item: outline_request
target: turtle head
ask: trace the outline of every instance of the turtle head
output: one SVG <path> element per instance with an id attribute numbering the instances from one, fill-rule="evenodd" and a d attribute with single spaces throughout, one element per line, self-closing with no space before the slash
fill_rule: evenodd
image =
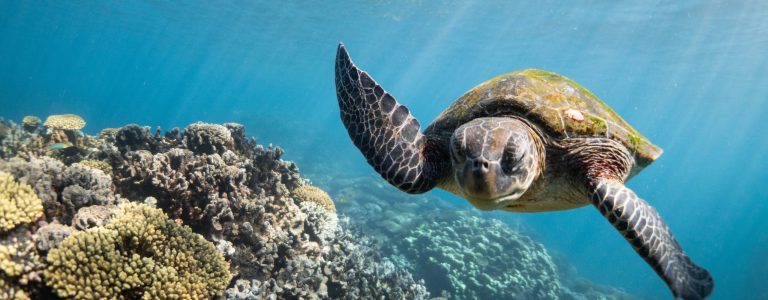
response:
<path id="1" fill-rule="evenodd" d="M 457 128 L 451 138 L 450 153 L 454 171 L 455 180 L 460 189 L 463 196 L 479 209 L 488 210 L 500 209 L 509 206 L 525 193 L 541 172 L 543 152 L 543 148 L 540 141 L 529 125 L 515 118 L 492 117 L 475 119 Z"/>

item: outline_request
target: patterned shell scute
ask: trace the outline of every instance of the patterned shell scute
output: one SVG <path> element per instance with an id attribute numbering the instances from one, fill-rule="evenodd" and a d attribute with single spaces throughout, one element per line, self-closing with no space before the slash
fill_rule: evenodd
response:
<path id="1" fill-rule="evenodd" d="M 643 167 L 649 164 L 661 154 L 662 150 L 647 139 L 628 124 L 607 105 L 579 84 L 563 76 L 547 71 L 528 69 L 499 76 L 481 84 L 466 93 L 441 114 L 425 132 L 444 133 L 451 132 L 459 126 L 475 118 L 504 115 L 517 115 L 538 126 L 551 137 L 558 139 L 577 137 L 605 137 L 618 140 L 634 152 L 637 164 Z"/>

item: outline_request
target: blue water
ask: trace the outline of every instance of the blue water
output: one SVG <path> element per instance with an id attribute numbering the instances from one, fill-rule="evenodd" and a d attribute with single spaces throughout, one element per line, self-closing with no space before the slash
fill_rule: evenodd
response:
<path id="1" fill-rule="evenodd" d="M 768 233 L 768 127 L 765 122 L 768 111 L 768 1 L 638 1 L 634 3 L 607 1 L 456 1 L 358 1 L 354 4 L 270 1 L 238 3 L 206 1 L 190 2 L 0 1 L 0 116 L 18 121 L 26 114 L 76 113 L 88 120 L 87 132 L 133 123 L 171 128 L 197 121 L 242 123 L 263 143 L 276 143 L 287 150 L 287 158 L 296 160 L 310 178 L 334 167 L 355 176 L 374 173 L 349 140 L 338 118 L 333 77 L 333 61 L 337 43 L 343 40 L 358 65 L 369 72 L 426 124 L 466 90 L 495 75 L 525 68 L 548 69 L 575 79 L 603 99 L 637 129 L 666 150 L 663 156 L 628 184 L 658 209 L 691 257 L 711 271 L 716 281 L 713 299 L 768 299 Z M 535 228 L 537 239 L 549 248 L 564 253 L 589 280 L 618 287 L 638 296 L 660 299 L 671 297 L 667 287 L 595 210 L 589 207 L 565 212 L 530 214 L 492 213 L 488 216 L 523 221 Z M 446 201 L 464 203 L 448 193 L 434 192 Z"/>

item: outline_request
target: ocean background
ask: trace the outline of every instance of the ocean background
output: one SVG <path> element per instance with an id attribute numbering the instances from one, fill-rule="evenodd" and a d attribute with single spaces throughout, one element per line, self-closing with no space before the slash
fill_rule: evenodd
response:
<path id="1" fill-rule="evenodd" d="M 242 123 L 262 143 L 280 145 L 309 179 L 335 174 L 351 177 L 375 174 L 352 144 L 339 119 L 334 86 L 333 65 L 337 44 L 343 40 L 356 64 L 368 72 L 426 125 L 463 92 L 496 75 L 525 68 L 546 69 L 568 76 L 591 90 L 643 134 L 666 151 L 661 158 L 629 182 L 629 186 L 659 210 L 689 255 L 699 264 L 709 269 L 716 281 L 712 299 L 768 299 L 768 188 L 768 1 L 639 1 L 635 3 L 603 1 L 455 1 L 356 1 L 352 3 L 295 1 L 201 2 L 11 1 L 0 2 L 0 116 L 19 122 L 23 116 L 76 113 L 89 122 L 84 131 L 96 135 L 100 129 L 134 123 L 169 129 L 197 121 Z M 535 238 L 551 251 L 563 254 L 588 280 L 620 288 L 643 298 L 667 299 L 672 296 L 663 282 L 591 206 L 569 211 L 532 214 L 490 212 L 482 215 L 532 227 Z M 469 208 L 465 201 L 440 190 L 431 193 L 458 208 Z"/>

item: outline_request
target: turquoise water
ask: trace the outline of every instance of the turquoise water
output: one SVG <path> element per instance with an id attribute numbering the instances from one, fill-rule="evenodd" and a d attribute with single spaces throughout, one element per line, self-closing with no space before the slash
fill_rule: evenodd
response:
<path id="1" fill-rule="evenodd" d="M 511 2 L 507 1 L 360 1 L 354 4 L 267 1 L 234 4 L 227 2 L 172 3 L 160 2 L 4 2 L 0 3 L 0 116 L 18 121 L 26 114 L 78 113 L 88 121 L 87 132 L 134 123 L 165 128 L 182 127 L 194 121 L 243 123 L 263 143 L 276 143 L 287 150 L 286 158 L 296 160 L 309 177 L 333 169 L 356 176 L 374 173 L 351 142 L 339 120 L 333 78 L 333 61 L 338 41 L 344 41 L 357 64 L 369 72 L 425 125 L 466 90 L 493 76 L 525 67 L 552 70 L 578 81 L 608 103 L 631 124 L 666 151 L 663 156 L 628 184 L 658 209 L 691 257 L 712 272 L 716 282 L 713 299 L 768 299 L 768 270 L 767 171 L 768 128 L 763 121 L 768 112 L 768 1 L 744 1 L 610 3 L 603 1 L 569 3 L 554 1 Z M 491 213 L 487 216 L 530 223 L 542 244 L 567 256 L 581 274 L 598 283 L 615 286 L 642 297 L 665 299 L 671 294 L 659 278 L 594 209 L 587 207 L 573 211 L 533 214 Z M 464 205 L 462 200 L 443 192 L 432 192 L 449 201 Z"/>

